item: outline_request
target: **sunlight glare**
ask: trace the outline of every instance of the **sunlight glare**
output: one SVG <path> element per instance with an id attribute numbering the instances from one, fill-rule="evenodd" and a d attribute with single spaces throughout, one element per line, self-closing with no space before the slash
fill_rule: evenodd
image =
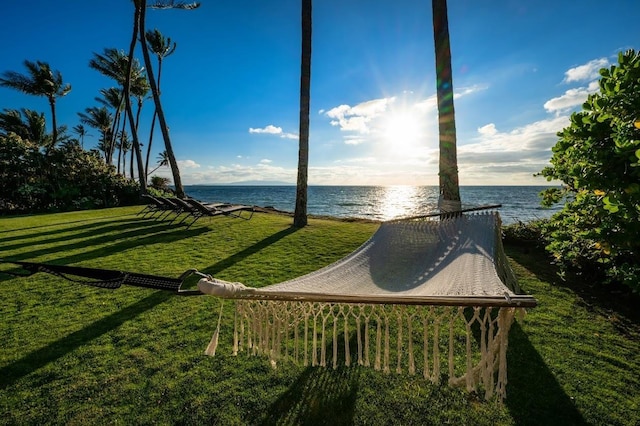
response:
<path id="1" fill-rule="evenodd" d="M 419 195 L 418 188 L 414 186 L 390 186 L 385 188 L 385 193 L 381 204 L 383 207 L 381 212 L 384 221 L 404 216 L 416 215 L 419 208 Z"/>
<path id="2" fill-rule="evenodd" d="M 411 111 L 397 111 L 389 116 L 384 125 L 384 131 L 385 139 L 395 153 L 402 155 L 411 154 L 411 150 L 416 147 L 420 139 L 422 127 L 421 118 Z"/>

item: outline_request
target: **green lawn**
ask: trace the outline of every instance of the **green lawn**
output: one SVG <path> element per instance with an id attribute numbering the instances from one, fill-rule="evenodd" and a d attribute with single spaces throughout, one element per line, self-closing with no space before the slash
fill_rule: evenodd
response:
<path id="1" fill-rule="evenodd" d="M 540 305 L 512 327 L 508 352 L 509 372 L 508 398 L 501 404 L 416 377 L 382 373 L 361 367 L 329 369 L 282 364 L 274 370 L 264 358 L 230 355 L 234 302 L 225 303 L 219 350 L 215 358 L 202 355 L 218 320 L 219 300 L 209 296 L 181 297 L 163 292 L 127 287 L 112 291 L 75 284 L 43 273 L 25 279 L 0 275 L 0 424 L 332 424 L 577 424 L 636 425 L 640 416 L 640 328 L 636 300 L 616 301 L 616 295 L 593 290 L 587 285 L 570 285 L 559 281 L 543 255 L 509 245 L 506 250 L 523 289 L 537 298 Z M 377 224 L 311 219 L 308 228 L 292 230 L 290 217 L 258 213 L 249 221 L 220 218 L 199 221 L 190 229 L 138 217 L 136 207 L 0 219 L 0 258 L 125 270 L 176 277 L 191 267 L 224 279 L 260 286 L 285 280 L 317 269 L 353 251 L 375 231 Z"/>

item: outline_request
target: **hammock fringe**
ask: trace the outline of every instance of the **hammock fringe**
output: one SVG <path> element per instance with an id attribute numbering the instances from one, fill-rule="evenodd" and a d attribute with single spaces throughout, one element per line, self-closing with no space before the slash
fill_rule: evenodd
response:
<path id="1" fill-rule="evenodd" d="M 446 363 L 445 371 L 450 385 L 465 388 L 470 392 L 483 392 L 486 400 L 495 396 L 500 400 L 506 398 L 508 333 L 515 316 L 525 309 L 512 307 L 493 308 L 489 307 L 415 306 L 368 304 L 348 304 L 321 302 L 311 303 L 289 301 L 249 300 L 236 300 L 232 351 L 234 355 L 244 353 L 249 356 L 267 356 L 273 366 L 279 361 L 289 361 L 306 366 L 331 366 L 334 370 L 340 365 L 350 366 L 355 363 L 389 374 L 393 369 L 398 375 L 406 372 L 410 375 L 422 374 L 424 378 L 435 383 L 441 383 L 443 379 L 442 363 Z"/>

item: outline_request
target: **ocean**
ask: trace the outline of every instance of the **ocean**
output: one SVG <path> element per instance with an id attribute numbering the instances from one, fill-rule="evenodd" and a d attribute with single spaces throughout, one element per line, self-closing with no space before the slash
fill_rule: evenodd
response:
<path id="1" fill-rule="evenodd" d="M 309 215 L 328 216 L 343 218 L 359 218 L 383 221 L 403 216 L 415 216 L 435 211 L 439 189 L 434 186 L 309 186 L 307 211 Z M 541 207 L 539 193 L 547 187 L 543 186 L 462 186 L 460 190 L 463 207 L 501 204 L 502 207 L 498 209 L 504 224 L 523 222 L 549 217 L 563 206 L 555 206 L 550 209 Z M 184 190 L 188 196 L 206 202 L 223 202 L 273 208 L 290 212 L 295 210 L 296 186 L 187 185 Z"/>

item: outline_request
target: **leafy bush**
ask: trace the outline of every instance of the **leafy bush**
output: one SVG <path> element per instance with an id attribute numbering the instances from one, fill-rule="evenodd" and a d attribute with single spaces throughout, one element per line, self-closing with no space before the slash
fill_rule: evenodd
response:
<path id="1" fill-rule="evenodd" d="M 526 222 L 520 221 L 514 224 L 506 225 L 502 227 L 503 240 L 508 243 L 539 247 L 543 247 L 546 245 L 547 241 L 543 232 L 547 220 L 543 219 Z"/>
<path id="2" fill-rule="evenodd" d="M 551 165 L 540 172 L 549 180 L 558 179 L 565 183 L 565 190 L 553 189 L 546 191 L 544 203 L 551 204 L 559 201 L 562 196 L 570 192 L 573 196 L 560 211 L 542 228 L 549 241 L 547 248 L 562 267 L 601 273 L 611 281 L 623 282 L 636 291 L 640 291 L 640 54 L 632 50 L 618 54 L 619 65 L 600 70 L 599 93 L 591 94 L 583 106 L 583 111 L 572 114 L 570 125 L 558 133 L 559 139 L 553 150 Z"/>
<path id="3" fill-rule="evenodd" d="M 75 142 L 68 142 L 44 152 L 36 145 L 10 132 L 6 137 L 0 137 L 0 177 L 3 183 L 0 187 L 0 213 L 24 213 L 50 211 L 62 211 L 137 204 L 139 200 L 139 184 L 116 174 L 113 166 L 107 166 L 97 151 L 85 151 Z"/>

